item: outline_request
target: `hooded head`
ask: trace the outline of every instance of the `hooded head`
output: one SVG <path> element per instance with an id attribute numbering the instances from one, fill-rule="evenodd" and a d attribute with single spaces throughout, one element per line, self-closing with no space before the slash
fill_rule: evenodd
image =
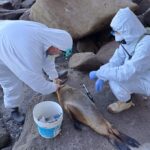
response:
<path id="1" fill-rule="evenodd" d="M 135 14 L 127 7 L 127 8 L 120 9 L 117 13 L 112 20 L 111 24 L 110 25 L 115 32 L 115 39 L 116 41 L 120 41 L 125 40 L 127 44 L 128 44 L 137 40 L 143 35 L 145 35 L 143 34 L 147 32 L 146 31 L 144 27 Z"/>
<path id="2" fill-rule="evenodd" d="M 72 50 L 73 42 L 71 35 L 67 32 L 63 30 L 58 29 L 44 28 L 43 29 L 43 30 L 39 31 L 43 33 L 40 35 L 44 35 L 41 37 L 43 42 L 44 42 L 44 50 L 47 51 L 50 47 L 54 47 L 64 52 L 68 53 Z"/>

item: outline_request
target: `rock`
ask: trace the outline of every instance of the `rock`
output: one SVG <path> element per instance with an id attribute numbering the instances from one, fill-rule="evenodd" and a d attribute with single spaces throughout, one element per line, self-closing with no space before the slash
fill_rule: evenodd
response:
<path id="1" fill-rule="evenodd" d="M 1 0 L 0 3 L 0 8 L 11 9 L 13 8 L 11 2 L 11 0 Z"/>
<path id="2" fill-rule="evenodd" d="M 5 128 L 3 123 L 1 119 L 0 122 L 0 149 L 1 149 L 5 147 L 9 146 L 10 142 L 10 135 L 9 134 Z"/>
<path id="3" fill-rule="evenodd" d="M 150 7 L 148 10 L 141 15 L 139 16 L 138 17 L 145 27 L 150 27 Z"/>
<path id="4" fill-rule="evenodd" d="M 35 1 L 36 0 L 26 0 L 22 2 L 21 5 L 22 8 L 30 8 L 33 4 Z"/>
<path id="5" fill-rule="evenodd" d="M 69 61 L 69 67 L 75 69 L 82 71 L 86 71 L 90 72 L 89 71 L 98 69 L 102 64 L 98 59 L 97 59 L 95 54 L 91 52 L 87 52 L 83 53 L 77 53 L 72 56 Z"/>
<path id="6" fill-rule="evenodd" d="M 79 40 L 77 43 L 77 50 L 80 52 L 92 52 L 96 53 L 98 50 L 99 49 L 94 40 L 90 38 L 86 38 Z"/>
<path id="7" fill-rule="evenodd" d="M 137 11 L 136 12 L 137 15 L 139 15 L 143 14 L 146 10 L 150 8 L 150 0 L 133 0 L 134 2 L 138 4 L 139 7 Z"/>
<path id="8" fill-rule="evenodd" d="M 113 41 L 106 44 L 107 45 L 102 46 L 96 55 L 97 59 L 104 64 L 107 63 L 115 51 L 118 46 L 119 48 L 119 44 L 117 42 Z"/>
<path id="9" fill-rule="evenodd" d="M 10 3 L 10 0 L 1 0 L 0 2 L 0 6 L 6 5 L 6 4 Z"/>
<path id="10" fill-rule="evenodd" d="M 70 118 L 65 112 L 62 126 L 62 130 L 60 135 L 53 139 L 45 139 L 40 136 L 37 131 L 36 126 L 33 120 L 32 112 L 33 110 L 33 106 L 41 101 L 46 100 L 53 100 L 54 98 L 49 96 L 35 96 L 30 99 L 29 93 L 25 93 L 29 96 L 25 99 L 25 103 L 29 101 L 31 105 L 28 109 L 26 115 L 26 120 L 20 137 L 13 147 L 13 150 L 85 150 L 114 150 L 110 143 L 103 137 L 94 132 L 89 128 L 85 126 L 82 126 L 82 131 L 80 132 L 74 129 L 73 124 Z M 150 124 L 149 114 L 150 110 L 150 98 L 146 102 L 140 97 L 135 99 L 137 104 L 135 108 L 123 113 L 117 115 L 113 117 L 112 115 L 108 113 L 106 107 L 111 103 L 115 101 L 116 99 L 110 90 L 107 84 L 104 88 L 103 92 L 98 93 L 94 92 L 94 81 L 89 80 L 88 75 L 71 69 L 69 73 L 69 79 L 68 81 L 70 85 L 81 90 L 81 91 L 85 92 L 82 86 L 83 82 L 84 83 L 93 96 L 96 103 L 97 108 L 104 114 L 107 119 L 111 121 L 114 125 L 122 131 L 126 132 L 127 135 L 131 136 L 137 140 L 142 144 L 142 142 L 148 142 L 150 139 L 150 132 L 148 132 L 150 129 L 149 123 Z"/>
<path id="11" fill-rule="evenodd" d="M 22 7 L 21 6 L 22 0 L 10 0 L 12 1 L 12 5 L 14 9 L 18 9 Z"/>
<path id="12" fill-rule="evenodd" d="M 43 140 L 38 133 L 36 125 L 33 119 L 32 113 L 33 109 L 34 106 L 38 103 L 46 99 L 48 100 L 48 99 L 52 100 L 57 99 L 52 95 L 51 95 L 48 97 L 39 95 L 35 95 L 37 96 L 34 96 L 32 100 L 32 104 L 30 105 L 28 110 L 26 116 L 25 122 L 23 130 L 19 139 L 15 144 L 13 148 L 13 150 L 24 150 L 29 149 L 29 150 L 33 148 L 34 149 L 44 149 L 45 145 L 42 144 L 42 142 L 45 142 L 41 140 Z M 42 141 L 41 143 L 41 144 L 40 148 L 39 148 L 39 144 L 37 147 L 34 140 L 36 140 L 34 139 L 38 138 L 36 142 Z"/>
<path id="13" fill-rule="evenodd" d="M 27 10 L 25 9 L 12 10 L 4 9 L 0 9 L 0 19 L 4 20 L 7 19 L 17 20 L 21 15 L 22 14 Z"/>
<path id="14" fill-rule="evenodd" d="M 30 12 L 30 9 L 29 9 L 23 13 L 20 17 L 19 19 L 22 20 L 30 20 L 29 16 Z"/>
<path id="15" fill-rule="evenodd" d="M 54 28 L 58 28 L 66 30 L 72 34 L 73 38 L 77 39 L 85 36 L 103 29 L 105 27 L 109 24 L 112 18 L 119 9 L 119 8 L 126 7 L 128 6 L 134 10 L 137 9 L 137 4 L 133 3 L 129 0 L 119 1 L 121 0 L 102 0 L 104 1 L 96 0 L 75 0 L 63 0 L 59 1 L 53 0 L 36 0 L 36 1 L 31 8 L 30 18 L 35 21 L 44 23 L 50 27 Z"/>

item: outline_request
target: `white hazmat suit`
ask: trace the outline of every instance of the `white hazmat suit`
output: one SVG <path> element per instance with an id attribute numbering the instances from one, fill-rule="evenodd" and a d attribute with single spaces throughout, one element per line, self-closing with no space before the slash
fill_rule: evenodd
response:
<path id="1" fill-rule="evenodd" d="M 117 41 L 118 39 L 122 40 L 123 38 L 126 42 L 126 44 L 124 44 L 120 45 L 118 49 L 116 49 L 116 50 L 112 57 L 107 64 L 103 65 L 97 72 L 96 74 L 99 78 L 104 80 L 107 81 L 108 79 L 111 88 L 114 94 L 120 102 L 121 101 L 125 102 L 131 99 L 131 93 L 135 93 L 144 94 L 148 96 L 150 95 L 150 37 L 149 35 L 145 35 L 146 31 L 144 27 L 133 12 L 128 8 L 124 8 L 119 10 L 113 19 L 111 23 L 111 26 L 113 30 L 119 32 L 120 36 L 119 37 L 115 36 L 115 40 Z M 132 57 L 129 59 L 130 55 Z"/>
<path id="2" fill-rule="evenodd" d="M 46 52 L 49 47 L 53 46 L 60 49 L 60 50 L 65 51 L 72 48 L 72 39 L 69 33 L 65 31 L 57 29 L 52 29 L 40 23 L 29 21 L 25 21 L 19 20 L 13 21 L 7 20 L 5 21 L 0 21 L 0 83 L 3 89 L 4 93 L 4 103 L 6 108 L 11 108 L 18 107 L 23 99 L 23 82 L 33 89 L 35 91 L 44 94 L 49 94 L 56 91 L 57 87 L 55 83 L 46 80 L 43 75 L 43 69 L 48 75 L 51 80 L 58 78 L 57 72 L 55 68 L 55 56 L 46 57 Z"/>

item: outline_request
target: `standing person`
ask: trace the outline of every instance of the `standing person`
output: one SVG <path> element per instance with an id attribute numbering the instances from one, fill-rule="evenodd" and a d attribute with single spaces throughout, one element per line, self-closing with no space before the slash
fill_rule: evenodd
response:
<path id="1" fill-rule="evenodd" d="M 49 28 L 43 24 L 35 22 L 29 21 L 23 21 L 19 20 L 13 21 L 7 20 L 0 22 L 0 85 L 2 86 L 4 94 L 4 104 L 6 108 L 12 109 L 11 116 L 16 122 L 21 123 L 24 121 L 24 115 L 19 112 L 19 107 L 24 97 L 23 87 L 23 83 L 27 84 L 30 87 L 35 91 L 44 94 L 49 94 L 54 92 L 61 86 L 53 81 L 58 78 L 58 74 L 55 68 L 55 57 L 62 53 L 66 53 L 72 49 L 72 39 L 69 33 L 63 30 Z M 46 80 L 43 75 L 43 71 L 48 75 L 51 82 Z"/>
<path id="2" fill-rule="evenodd" d="M 128 109 L 135 105 L 133 103 L 131 100 L 131 94 L 136 93 L 143 94 L 149 96 L 150 94 L 150 35 L 146 35 L 146 30 L 137 17 L 129 8 L 124 8 L 119 10 L 112 20 L 111 25 L 116 42 L 120 42 L 119 48 L 117 48 L 115 52 L 107 64 L 101 66 L 99 70 L 90 72 L 89 76 L 92 79 L 98 78 L 95 85 L 97 91 L 101 90 L 104 82 L 109 81 L 110 88 L 118 100 L 118 101 L 108 106 L 109 111 L 114 113 L 118 113 Z"/>

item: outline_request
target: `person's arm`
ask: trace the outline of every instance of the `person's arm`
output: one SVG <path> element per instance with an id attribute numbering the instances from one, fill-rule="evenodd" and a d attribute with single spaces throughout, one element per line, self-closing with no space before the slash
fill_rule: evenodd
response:
<path id="1" fill-rule="evenodd" d="M 30 72 L 29 70 L 27 71 L 22 71 L 22 75 L 18 77 L 22 80 L 22 81 L 35 91 L 37 92 L 45 95 L 48 94 L 55 92 L 58 88 L 58 85 L 53 82 L 50 82 L 45 79 L 42 74 L 38 73 Z"/>
<path id="2" fill-rule="evenodd" d="M 138 45 L 132 58 L 132 59 L 129 60 L 124 63 L 126 64 L 119 66 L 111 66 L 107 67 L 103 66 L 97 71 L 96 75 L 100 78 L 104 78 L 106 80 L 113 80 L 121 82 L 122 81 L 126 81 L 130 79 L 135 76 L 145 72 L 150 69 L 150 51 L 149 46 L 150 45 L 141 43 L 141 44 Z"/>
<path id="3" fill-rule="evenodd" d="M 110 59 L 108 63 L 109 65 L 114 66 L 119 66 L 123 64 L 126 56 L 124 51 L 122 47 L 120 45 L 119 48 L 116 49 L 113 55 Z"/>
<path id="4" fill-rule="evenodd" d="M 105 81 L 108 79 L 106 78 L 100 74 L 100 70 L 105 69 L 108 70 L 106 69 L 110 68 L 122 65 L 124 62 L 126 56 L 125 55 L 124 51 L 121 46 L 120 47 L 116 49 L 113 55 L 110 59 L 109 62 L 103 65 L 99 68 L 99 70 L 97 70 L 96 75 L 97 77 Z"/>
<path id="5" fill-rule="evenodd" d="M 58 78 L 58 73 L 55 67 L 55 57 L 50 56 L 52 57 L 48 56 L 45 61 L 43 65 L 43 69 L 47 75 L 48 75 L 50 80 L 53 80 Z"/>

